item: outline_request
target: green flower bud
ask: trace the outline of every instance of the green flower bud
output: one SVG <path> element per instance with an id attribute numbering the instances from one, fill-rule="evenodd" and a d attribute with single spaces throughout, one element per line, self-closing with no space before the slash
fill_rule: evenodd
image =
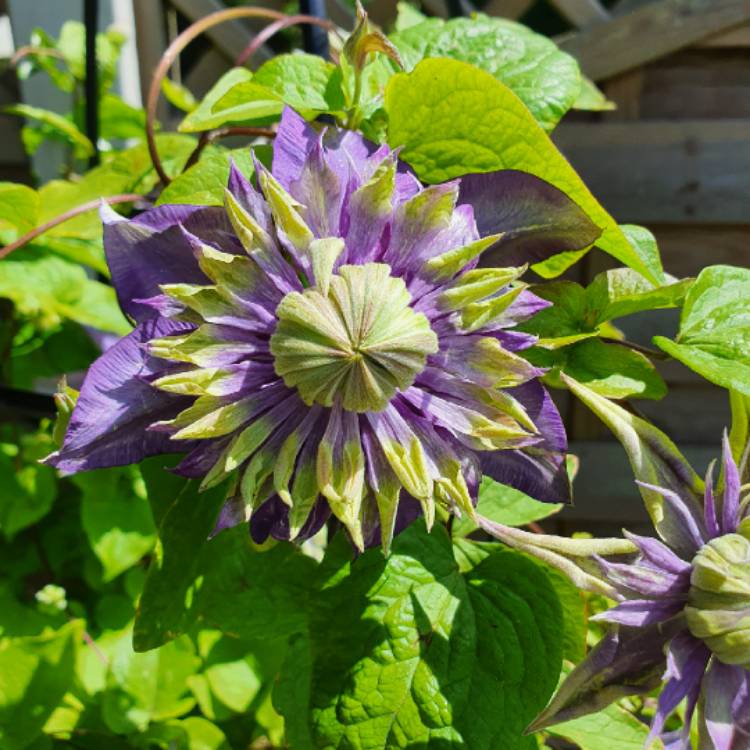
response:
<path id="1" fill-rule="evenodd" d="M 35 597 L 38 606 L 41 611 L 47 614 L 57 614 L 66 610 L 68 605 L 65 588 L 52 584 L 46 584 L 43 588 L 36 592 Z"/>
<path id="2" fill-rule="evenodd" d="M 685 611 L 690 632 L 698 638 L 702 639 L 720 661 L 750 669 L 750 524 L 742 524 L 738 533 L 728 534 L 712 540 L 699 551 L 694 560 L 688 606 Z"/>

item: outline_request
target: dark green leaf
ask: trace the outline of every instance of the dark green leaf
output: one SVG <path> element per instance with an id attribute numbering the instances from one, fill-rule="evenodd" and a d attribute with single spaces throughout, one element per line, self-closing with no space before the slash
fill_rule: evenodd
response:
<path id="1" fill-rule="evenodd" d="M 559 603 L 543 570 L 516 552 L 496 551 L 462 576 L 443 528 L 427 534 L 419 521 L 399 536 L 387 561 L 377 549 L 361 556 L 355 561 L 327 567 L 330 573 L 311 610 L 310 635 L 294 640 L 275 699 L 285 716 L 289 742 L 293 747 L 452 747 L 465 746 L 477 750 L 527 748 L 530 741 L 521 735 L 530 718 L 544 705 L 557 680 L 561 660 Z M 309 710 L 308 722 L 299 715 Z"/>
<path id="2" fill-rule="evenodd" d="M 146 651 L 157 647 L 177 637 L 186 629 L 188 622 L 187 608 L 195 595 L 200 574 L 199 560 L 201 551 L 213 527 L 225 494 L 225 487 L 219 487 L 199 494 L 197 482 L 187 483 L 164 515 L 159 527 L 159 541 L 154 559 L 148 572 L 134 627 L 133 641 L 136 651 Z"/>
<path id="3" fill-rule="evenodd" d="M 16 457 L 12 458 L 0 451 L 0 509 L 0 530 L 7 541 L 11 540 L 20 531 L 36 523 L 49 512 L 54 502 L 57 492 L 54 469 L 25 461 Z"/>
<path id="4" fill-rule="evenodd" d="M 664 397 L 667 391 L 666 385 L 657 370 L 646 356 L 623 345 L 605 343 L 598 339 L 590 339 L 575 344 L 557 353 L 556 367 L 603 396 L 618 399 L 633 397 L 659 400 Z"/>

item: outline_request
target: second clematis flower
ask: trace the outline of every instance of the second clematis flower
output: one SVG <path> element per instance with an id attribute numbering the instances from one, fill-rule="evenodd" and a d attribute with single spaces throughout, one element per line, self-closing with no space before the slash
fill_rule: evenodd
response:
<path id="1" fill-rule="evenodd" d="M 519 280 L 527 262 L 591 245 L 600 231 L 561 191 L 528 174 L 512 171 L 467 176 L 461 180 L 424 188 L 388 147 L 377 147 L 351 131 L 316 130 L 291 110 L 285 110 L 275 139 L 271 171 L 256 163 L 257 188 L 232 168 L 224 206 L 161 206 L 128 220 L 104 207 L 104 248 L 119 301 L 136 328 L 91 365 L 61 448 L 47 460 L 65 473 L 136 462 L 151 454 L 185 452 L 176 472 L 200 480 L 204 489 L 228 480 L 228 495 L 216 529 L 249 520 L 253 538 L 305 539 L 317 532 L 332 513 L 343 524 L 357 548 L 379 543 L 387 550 L 393 535 L 421 513 L 432 523 L 438 505 L 451 512 L 472 514 L 482 472 L 542 500 L 565 502 L 569 491 L 563 456 L 567 444 L 558 413 L 537 378 L 541 373 L 518 354 L 535 339 L 512 328 L 548 304 L 530 293 Z M 491 249 L 503 259 L 504 268 L 479 268 L 480 255 Z"/>
<path id="2" fill-rule="evenodd" d="M 647 748 L 660 738 L 668 750 L 692 750 L 691 723 L 696 713 L 700 750 L 750 750 L 750 496 L 744 497 L 741 476 L 728 439 L 724 437 L 720 493 L 715 492 L 711 466 L 704 484 L 675 447 L 659 430 L 568 378 L 567 385 L 609 425 L 627 449 L 644 498 L 662 540 L 625 533 L 637 552 L 634 558 L 617 561 L 594 556 L 602 578 L 612 586 L 617 605 L 595 618 L 612 624 L 609 633 L 568 676 L 554 698 L 530 729 L 535 730 L 603 709 L 607 704 L 626 695 L 647 694 L 661 686 Z M 664 732 L 666 722 L 683 702 L 685 707 L 682 731 Z"/>

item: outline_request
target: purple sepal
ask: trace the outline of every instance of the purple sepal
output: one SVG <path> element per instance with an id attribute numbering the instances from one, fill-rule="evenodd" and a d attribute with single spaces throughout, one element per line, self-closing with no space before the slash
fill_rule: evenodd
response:
<path id="1" fill-rule="evenodd" d="M 481 174 L 470 174 L 461 178 L 459 202 L 473 205 L 475 219 L 481 236 L 497 233 L 504 235 L 494 247 L 494 257 L 486 260 L 506 266 L 540 262 L 559 253 L 584 249 L 594 243 L 601 234 L 601 229 L 594 224 L 580 207 L 557 188 L 531 174 L 514 170 L 504 170 Z"/>
<path id="2" fill-rule="evenodd" d="M 667 669 L 664 677 L 667 681 L 659 696 L 657 708 L 646 744 L 648 747 L 660 735 L 667 719 L 682 701 L 687 697 L 687 708 L 684 720 L 689 731 L 693 712 L 700 694 L 701 682 L 710 657 L 710 651 L 702 642 L 684 632 L 679 634 L 670 642 L 667 652 Z"/>
<path id="3" fill-rule="evenodd" d="M 746 750 L 750 745 L 750 712 L 745 711 L 750 705 L 748 694 L 748 680 L 750 673 L 738 667 L 724 664 L 714 657 L 703 681 L 701 723 L 700 727 L 702 739 L 711 740 L 705 744 L 713 750 Z"/>
<path id="4" fill-rule="evenodd" d="M 283 541 L 289 540 L 289 507 L 276 495 L 274 495 L 257 510 L 253 514 L 250 520 L 250 532 L 252 540 L 261 545 L 269 537 Z M 312 510 L 307 520 L 296 538 L 301 542 L 314 536 L 322 527 L 330 516 L 330 508 L 327 502 L 319 498 Z"/>
<path id="5" fill-rule="evenodd" d="M 740 519 L 740 488 L 741 482 L 738 467 L 734 460 L 728 436 L 725 431 L 723 438 L 723 467 L 724 489 L 722 503 L 721 523 L 723 533 L 731 533 L 737 530 Z"/>
<path id="6" fill-rule="evenodd" d="M 81 471 L 137 463 L 145 457 L 162 453 L 182 452 L 191 448 L 191 443 L 170 441 L 169 436 L 147 431 L 148 426 L 157 421 L 171 419 L 190 403 L 190 398 L 169 394 L 151 387 L 148 382 L 155 374 L 168 368 L 169 364 L 147 354 L 145 344 L 151 339 L 190 330 L 193 326 L 164 319 L 143 322 L 96 360 L 90 368 L 84 382 L 61 449 L 46 458 L 44 462 L 57 468 L 65 475 Z"/>
<path id="7" fill-rule="evenodd" d="M 630 695 L 645 695 L 660 684 L 664 667 L 666 645 L 684 626 L 678 617 L 667 622 L 635 629 L 625 627 L 615 628 L 606 635 L 588 655 L 568 676 L 546 709 L 536 718 L 527 731 L 535 731 L 600 710 L 618 699 Z"/>
<path id="8" fill-rule="evenodd" d="M 538 381 L 532 381 L 507 391 L 523 404 L 543 440 L 531 447 L 521 449 L 477 453 L 480 459 L 483 473 L 503 484 L 509 485 L 535 499 L 543 502 L 571 504 L 572 500 L 572 490 L 565 459 L 567 440 L 561 417 L 548 392 Z"/>

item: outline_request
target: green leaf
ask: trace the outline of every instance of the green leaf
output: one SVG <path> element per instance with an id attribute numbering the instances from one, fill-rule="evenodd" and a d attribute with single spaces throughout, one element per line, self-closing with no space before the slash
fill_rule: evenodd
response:
<path id="1" fill-rule="evenodd" d="M 285 716 L 289 744 L 294 747 L 357 747 L 365 749 L 454 746 L 477 750 L 529 748 L 530 744 L 521 734 L 531 717 L 544 705 L 556 682 L 561 660 L 559 603 L 543 570 L 522 555 L 506 550 L 494 552 L 462 576 L 453 557 L 450 541 L 441 527 L 428 535 L 419 521 L 397 537 L 387 561 L 377 549 L 366 553 L 353 562 L 324 560 L 323 567 L 329 572 L 310 612 L 310 634 L 294 640 L 274 700 Z"/>
<path id="2" fill-rule="evenodd" d="M 609 100 L 606 96 L 596 85 L 592 80 L 582 74 L 581 79 L 581 87 L 577 97 L 573 106 L 574 109 L 589 111 L 610 111 L 618 109 L 614 101 Z"/>
<path id="3" fill-rule="evenodd" d="M 620 399 L 633 397 L 659 400 L 667 394 L 667 387 L 658 371 L 646 356 L 623 345 L 615 343 L 605 343 L 599 339 L 591 338 L 574 344 L 545 357 L 530 355 L 530 359 L 539 366 L 552 367 L 556 370 L 547 377 L 556 385 L 556 373 L 562 371 L 601 395 L 609 398 Z"/>
<path id="4" fill-rule="evenodd" d="M 157 205 L 174 204 L 223 205 L 230 169 L 230 160 L 234 161 L 235 164 L 246 177 L 252 177 L 254 170 L 251 150 L 247 148 L 240 148 L 230 151 L 216 150 L 204 155 L 198 162 L 173 180 L 164 190 L 157 201 Z"/>
<path id="5" fill-rule="evenodd" d="M 681 315 L 679 331 L 675 341 L 660 336 L 654 337 L 654 343 L 670 355 L 715 384 L 732 389 L 746 396 L 750 395 L 750 269 L 727 266 L 710 266 L 701 272 L 687 294 Z"/>
<path id="6" fill-rule="evenodd" d="M 408 2 L 401 0 L 397 5 L 397 16 L 394 25 L 395 31 L 402 31 L 408 28 L 422 23 L 427 20 L 427 16 L 420 12 L 416 6 Z"/>
<path id="7" fill-rule="evenodd" d="M 432 19 L 394 34 L 391 39 L 400 51 L 409 71 L 421 58 L 450 58 L 471 64 L 489 73 L 510 88 L 521 100 L 544 129 L 550 131 L 577 100 L 581 87 L 581 77 L 578 65 L 574 58 L 558 49 L 554 42 L 520 24 L 503 19 L 478 14 L 470 18 L 461 18 L 443 22 Z"/>
<path id="8" fill-rule="evenodd" d="M 4 112 L 14 114 L 39 123 L 45 127 L 45 132 L 73 147 L 75 153 L 78 158 L 83 158 L 93 155 L 94 151 L 93 145 L 87 136 L 81 132 L 71 120 L 55 112 L 41 108 L 19 103 L 5 107 Z"/>
<path id="9" fill-rule="evenodd" d="M 0 530 L 7 541 L 12 540 L 18 532 L 36 523 L 50 511 L 57 494 L 57 488 L 54 471 L 49 467 L 23 461 L 16 465 L 13 458 L 0 451 L 0 484 L 2 488 L 0 495 Z"/>
<path id="10" fill-rule="evenodd" d="M 554 735 L 575 743 L 583 750 L 641 750 L 645 747 L 649 732 L 649 727 L 627 711 L 616 704 L 612 704 L 599 712 L 553 726 L 547 730 Z M 657 748 L 664 746 L 658 741 L 652 747 Z"/>
<path id="11" fill-rule="evenodd" d="M 247 526 L 241 525 L 220 534 L 203 548 L 199 568 L 201 579 L 200 593 L 195 599 L 189 616 L 202 624 L 242 638 L 275 639 L 286 637 L 303 629 L 305 622 L 304 608 L 318 564 L 292 544 L 279 544 L 266 551 L 258 551 L 250 541 Z"/>
<path id="12" fill-rule="evenodd" d="M 181 84 L 168 78 L 163 78 L 161 85 L 161 90 L 165 97 L 172 105 L 185 112 L 189 113 L 195 110 L 200 105 L 188 88 Z"/>
<path id="13" fill-rule="evenodd" d="M 100 137 L 108 140 L 115 139 L 122 139 L 143 138 L 145 134 L 146 115 L 144 110 L 127 104 L 121 97 L 111 93 L 107 93 L 101 97 L 99 105 L 100 129 Z"/>
<path id="14" fill-rule="evenodd" d="M 342 110 L 344 106 L 340 69 L 316 55 L 297 53 L 276 56 L 263 64 L 254 75 L 252 84 L 262 86 L 279 95 L 285 104 L 301 112 L 337 112 Z M 216 105 L 221 106 L 223 99 Z"/>
<path id="15" fill-rule="evenodd" d="M 130 193 L 147 194 L 157 183 L 159 178 L 154 169 L 146 144 L 141 144 L 106 157 L 104 163 L 88 172 L 76 181 L 52 180 L 38 190 L 40 208 L 38 222 L 42 224 L 72 209 L 107 196 Z M 97 207 L 53 228 L 34 241 L 34 246 L 44 247 L 77 262 L 85 263 L 101 273 L 108 275 L 101 242 L 102 228 Z M 194 137 L 175 134 L 156 135 L 156 145 L 167 173 L 173 175 L 181 170 L 196 144 Z"/>
<path id="16" fill-rule="evenodd" d="M 567 281 L 559 281 L 533 286 L 534 293 L 553 304 L 538 312 L 528 321 L 521 326 L 521 330 L 539 337 L 537 345 L 544 348 L 555 349 L 598 335 L 599 330 L 588 310 L 588 301 L 586 291 L 578 283 Z"/>
<path id="17" fill-rule="evenodd" d="M 76 653 L 84 625 L 81 621 L 73 621 L 53 633 L 30 637 L 0 639 L 0 749 L 5 750 L 19 750 L 26 747 L 40 735 L 43 726 L 70 686 L 74 677 Z"/>
<path id="18" fill-rule="evenodd" d="M 188 617 L 186 610 L 196 593 L 200 553 L 213 527 L 225 494 L 225 488 L 221 486 L 200 494 L 197 482 L 188 482 L 164 515 L 159 527 L 159 541 L 154 559 L 148 571 L 134 627 L 133 642 L 136 651 L 146 651 L 157 647 L 177 637 L 186 629 Z"/>
<path id="19" fill-rule="evenodd" d="M 108 657 L 107 689 L 102 698 L 102 716 L 109 729 L 118 734 L 144 731 L 151 722 L 179 717 L 189 712 L 196 703 L 189 694 L 187 680 L 198 669 L 200 662 L 189 639 L 182 638 L 148 653 L 136 653 L 132 650 L 130 629 L 118 634 L 112 643 L 100 644 Z"/>
<path id="20" fill-rule="evenodd" d="M 547 565 L 543 565 L 557 596 L 561 606 L 563 618 L 563 629 L 562 642 L 564 659 L 577 663 L 585 657 L 587 650 L 588 617 L 586 601 L 582 592 L 561 572 Z"/>
<path id="21" fill-rule="evenodd" d="M 485 476 L 480 485 L 477 508 L 477 512 L 493 521 L 510 526 L 523 526 L 535 521 L 543 519 L 558 512 L 563 506 L 559 504 L 542 503 L 509 486 L 501 484 Z M 466 536 L 478 528 L 467 516 L 453 523 L 453 536 Z"/>
<path id="22" fill-rule="evenodd" d="M 85 80 L 85 28 L 83 24 L 77 21 L 66 21 L 62 26 L 56 47 L 63 54 L 66 64 L 75 78 L 81 82 Z M 118 57 L 126 37 L 115 28 L 110 28 L 106 32 L 97 34 L 96 43 L 96 58 L 99 71 L 99 85 L 102 90 L 109 89 L 114 79 Z"/>
<path id="23" fill-rule="evenodd" d="M 82 267 L 42 252 L 32 247 L 19 250 L 3 260 L 3 271 L 0 275 L 0 296 L 12 300 L 20 313 L 39 320 L 42 326 L 50 327 L 66 319 L 123 335 L 127 334 L 132 328 L 121 312 L 116 300 L 115 292 L 111 287 L 89 278 Z"/>
<path id="24" fill-rule="evenodd" d="M 135 470 L 124 470 L 115 469 L 87 472 L 76 477 L 74 481 L 82 489 L 81 514 L 82 525 L 94 553 L 101 563 L 103 570 L 103 581 L 108 582 L 138 562 L 153 549 L 156 538 L 156 531 L 148 502 L 143 491 L 142 483 Z"/>
<path id="25" fill-rule="evenodd" d="M 211 129 L 227 123 L 279 115 L 283 108 L 283 103 L 277 95 L 263 87 L 252 84 L 253 73 L 244 68 L 235 67 L 223 75 L 201 101 L 198 107 L 187 115 L 178 128 L 183 133 L 199 132 Z M 252 103 L 243 107 L 243 96 L 256 96 Z M 242 85 L 250 88 L 241 89 Z"/>
<path id="26" fill-rule="evenodd" d="M 39 200 L 36 191 L 25 185 L 8 182 L 1 182 L 0 187 L 0 229 L 4 229 L 9 226 L 17 231 L 17 235 L 27 232 L 37 225 L 39 209 Z"/>
<path id="27" fill-rule="evenodd" d="M 403 146 L 401 157 L 414 168 L 418 176 L 427 182 L 440 182 L 471 172 L 485 172 L 502 169 L 517 169 L 531 173 L 559 188 L 578 204 L 604 232 L 596 244 L 614 257 L 658 284 L 659 278 L 630 243 L 616 223 L 596 200 L 573 169 L 512 91 L 489 74 L 465 63 L 453 60 L 436 59 L 422 61 L 411 74 L 396 74 L 386 87 L 385 104 L 389 117 L 389 142 L 392 147 Z"/>
<path id="28" fill-rule="evenodd" d="M 590 320 L 600 323 L 646 310 L 671 308 L 680 306 L 693 282 L 691 278 L 679 280 L 666 276 L 664 286 L 656 286 L 630 269 L 620 268 L 598 274 L 586 289 L 586 301 L 587 315 Z"/>

